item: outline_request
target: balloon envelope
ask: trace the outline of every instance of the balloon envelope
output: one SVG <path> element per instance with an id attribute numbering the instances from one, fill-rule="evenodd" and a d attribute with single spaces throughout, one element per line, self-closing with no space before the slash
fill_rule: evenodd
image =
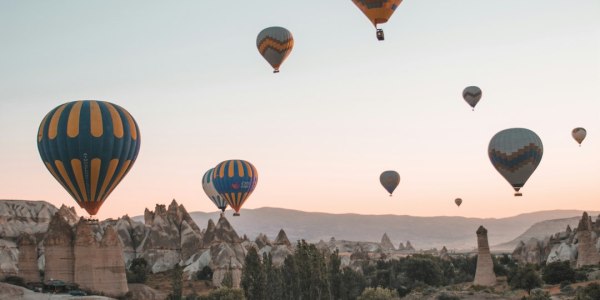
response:
<path id="1" fill-rule="evenodd" d="M 499 132 L 491 139 L 488 149 L 488 153 L 491 163 L 502 176 L 509 182 L 516 192 L 514 196 L 520 196 L 519 190 L 526 182 L 538 166 L 542 158 L 543 152 L 543 145 L 541 140 L 538 135 L 529 129 L 521 128 L 511 128 Z"/>
<path id="2" fill-rule="evenodd" d="M 79 205 L 91 215 L 95 215 L 103 203 L 132 167 L 137 157 L 140 147 L 140 132 L 136 122 L 128 112 L 120 106 L 104 101 L 85 100 L 66 103 L 57 107 L 49 112 L 40 124 L 37 140 L 38 149 L 45 166 L 55 178 L 71 195 Z"/>
<path id="3" fill-rule="evenodd" d="M 234 215 L 239 215 L 239 211 L 244 203 L 254 190 L 256 186 L 258 178 L 258 174 L 256 168 L 249 162 L 242 160 L 227 160 L 219 164 L 214 168 L 213 177 L 214 185 L 217 191 L 235 211 Z"/>
<path id="4" fill-rule="evenodd" d="M 455 204 L 459 207 L 462 203 L 462 199 L 460 198 L 456 198 L 455 200 Z"/>
<path id="5" fill-rule="evenodd" d="M 389 192 L 391 197 L 393 192 L 399 184 L 400 182 L 400 176 L 396 171 L 390 170 L 388 171 L 384 171 L 380 176 L 380 182 L 385 189 Z"/>
<path id="6" fill-rule="evenodd" d="M 587 130 L 581 127 L 578 127 L 572 130 L 572 137 L 577 141 L 580 146 L 587 134 Z"/>
<path id="7" fill-rule="evenodd" d="M 227 202 L 217 191 L 214 186 L 213 176 L 214 168 L 210 168 L 204 175 L 202 179 L 202 186 L 204 191 L 209 198 L 217 207 L 219 209 L 224 212 L 227 206 Z"/>
<path id="8" fill-rule="evenodd" d="M 386 23 L 399 5 L 401 4 L 402 0 L 352 0 L 355 5 L 360 9 L 376 28 L 378 24 Z"/>
<path id="9" fill-rule="evenodd" d="M 476 86 L 467 86 L 463 91 L 463 97 L 466 102 L 474 109 L 475 107 L 482 97 L 482 92 L 480 88 Z"/>
<path id="10" fill-rule="evenodd" d="M 264 29 L 258 34 L 256 42 L 257 47 L 260 53 L 264 58 L 274 69 L 274 73 L 278 72 L 281 65 L 290 54 L 294 44 L 294 40 L 290 31 L 282 27 L 269 27 Z"/>

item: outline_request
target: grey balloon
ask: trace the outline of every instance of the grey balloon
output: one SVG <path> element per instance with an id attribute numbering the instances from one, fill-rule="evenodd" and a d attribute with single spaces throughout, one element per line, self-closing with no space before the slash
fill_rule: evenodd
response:
<path id="1" fill-rule="evenodd" d="M 463 91 L 463 97 L 466 102 L 471 106 L 473 110 L 482 97 L 482 91 L 479 87 L 475 86 L 467 86 Z"/>
<path id="2" fill-rule="evenodd" d="M 393 192 L 399 184 L 400 182 L 400 176 L 397 172 L 392 170 L 387 170 L 389 171 L 384 171 L 380 176 L 380 181 L 383 187 L 389 192 L 391 197 Z"/>

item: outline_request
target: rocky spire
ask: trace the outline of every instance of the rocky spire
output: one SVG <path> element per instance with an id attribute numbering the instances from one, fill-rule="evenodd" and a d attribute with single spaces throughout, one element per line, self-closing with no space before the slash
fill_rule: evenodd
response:
<path id="1" fill-rule="evenodd" d="M 405 248 L 405 250 L 409 250 L 414 251 L 415 249 L 409 240 L 407 240 Z"/>
<path id="2" fill-rule="evenodd" d="M 447 246 L 443 246 L 443 247 L 440 251 L 439 255 L 442 260 L 449 260 L 451 259 L 448 253 L 448 251 L 446 247 Z"/>
<path id="3" fill-rule="evenodd" d="M 31 235 L 27 233 L 24 233 L 18 238 L 17 243 L 19 251 L 18 264 L 18 276 L 22 278 L 27 282 L 40 282 L 40 273 L 38 269 L 38 255 L 37 244 L 35 238 Z"/>
<path id="4" fill-rule="evenodd" d="M 384 233 L 382 237 L 380 245 L 383 250 L 395 250 L 395 248 L 388 236 L 387 233 Z"/>
<path id="5" fill-rule="evenodd" d="M 206 247 L 210 246 L 210 245 L 213 241 L 215 237 L 215 227 L 216 227 L 213 220 L 209 218 L 206 230 L 204 233 L 203 240 L 203 245 Z"/>
<path id="6" fill-rule="evenodd" d="M 284 230 L 282 229 L 281 228 L 274 242 L 274 244 L 279 245 L 284 245 L 290 247 L 291 247 L 291 244 Z"/>
<path id="7" fill-rule="evenodd" d="M 567 225 L 566 231 L 567 233 L 571 233 L 572 231 L 571 227 L 569 226 L 571 225 Z"/>
<path id="8" fill-rule="evenodd" d="M 240 238 L 225 216 L 221 216 L 215 227 L 215 231 L 214 232 L 215 236 L 214 240 L 229 243 L 242 243 Z"/>
<path id="9" fill-rule="evenodd" d="M 477 236 L 478 248 L 478 253 L 476 270 L 474 282 L 474 285 L 489 286 L 495 285 L 496 281 L 496 277 L 493 268 L 493 262 L 491 257 L 487 235 L 487 230 L 481 225 L 476 232 Z"/>
<path id="10" fill-rule="evenodd" d="M 398 250 L 406 250 L 406 249 L 403 243 L 401 241 L 398 247 Z"/>
<path id="11" fill-rule="evenodd" d="M 57 212 L 54 215 L 50 221 L 44 240 L 45 271 L 44 274 L 45 280 L 55 279 L 70 282 L 74 282 L 74 263 L 73 244 L 74 234 L 71 227 L 67 221 Z"/>
<path id="12" fill-rule="evenodd" d="M 592 237 L 592 233 L 593 225 L 591 219 L 585 211 L 579 223 L 577 229 L 578 251 L 578 255 L 576 265 L 577 268 L 587 265 L 597 265 L 600 261 L 600 254 L 599 254 Z"/>

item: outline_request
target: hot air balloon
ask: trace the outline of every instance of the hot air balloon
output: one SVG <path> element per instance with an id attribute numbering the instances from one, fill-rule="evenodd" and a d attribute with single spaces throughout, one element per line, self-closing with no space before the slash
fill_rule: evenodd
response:
<path id="1" fill-rule="evenodd" d="M 85 209 L 92 216 L 96 214 L 106 199 L 131 169 L 137 157 L 140 147 L 141 138 L 139 129 L 134 119 L 126 110 L 119 106 L 105 101 L 84 100 L 66 103 L 59 106 L 49 112 L 42 121 L 39 128 L 37 140 L 38 150 L 47 169 L 75 200 L 81 208 Z"/>
<path id="2" fill-rule="evenodd" d="M 460 198 L 457 198 L 455 199 L 455 203 L 459 208 L 462 203 L 462 199 Z"/>
<path id="3" fill-rule="evenodd" d="M 514 196 L 523 196 L 519 191 L 533 173 L 541 161 L 543 153 L 543 145 L 541 140 L 538 135 L 529 129 L 521 128 L 511 128 L 499 132 L 491 139 L 488 149 L 488 154 L 491 162 L 498 172 L 509 182 L 516 192 Z"/>
<path id="4" fill-rule="evenodd" d="M 578 127 L 572 130 L 572 136 L 579 144 L 580 147 L 581 145 L 587 134 L 587 130 L 581 127 Z"/>
<path id="5" fill-rule="evenodd" d="M 467 86 L 463 91 L 463 98 L 472 108 L 473 111 L 475 107 L 480 100 L 482 96 L 482 92 L 480 88 L 476 86 Z"/>
<path id="6" fill-rule="evenodd" d="M 396 171 L 388 170 L 390 171 L 385 171 L 381 173 L 380 177 L 380 181 L 383 187 L 390 193 L 390 197 L 391 197 L 393 192 L 399 184 L 400 182 L 400 176 Z"/>
<path id="7" fill-rule="evenodd" d="M 269 27 L 264 29 L 258 34 L 256 42 L 259 52 L 274 69 L 273 73 L 278 73 L 281 65 L 290 54 L 294 44 L 294 40 L 290 31 L 282 27 Z"/>
<path id="8" fill-rule="evenodd" d="M 209 169 L 204 175 L 202 179 L 202 185 L 203 189 L 206 194 L 210 199 L 217 207 L 219 209 L 224 212 L 227 206 L 227 202 L 216 190 L 214 186 L 213 173 L 214 169 Z"/>
<path id="9" fill-rule="evenodd" d="M 258 175 L 256 168 L 249 162 L 242 160 L 228 160 L 220 163 L 214 168 L 213 177 L 213 183 L 216 190 L 227 202 L 235 211 L 234 216 L 240 216 L 239 211 L 244 203 L 251 194 L 255 188 L 257 183 Z"/>
<path id="10" fill-rule="evenodd" d="M 363 12 L 376 28 L 376 35 L 378 40 L 383 41 L 384 39 L 384 34 L 382 29 L 377 28 L 378 24 L 386 23 L 399 5 L 403 0 L 352 0 L 355 5 Z"/>

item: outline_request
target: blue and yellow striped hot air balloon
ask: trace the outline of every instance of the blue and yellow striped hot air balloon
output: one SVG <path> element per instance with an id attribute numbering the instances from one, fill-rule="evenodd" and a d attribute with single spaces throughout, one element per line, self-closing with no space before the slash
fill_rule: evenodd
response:
<path id="1" fill-rule="evenodd" d="M 260 53 L 263 57 L 274 69 L 273 73 L 278 73 L 281 65 L 289 55 L 294 45 L 294 39 L 290 31 L 282 27 L 273 26 L 275 27 L 269 27 L 264 29 L 258 34 L 256 42 L 257 47 Z"/>
<path id="2" fill-rule="evenodd" d="M 511 185 L 515 191 L 515 196 L 522 196 L 521 189 L 538 166 L 541 161 L 543 154 L 543 145 L 541 140 L 537 134 L 529 129 L 521 128 L 510 128 L 498 132 L 491 140 L 488 147 L 488 155 L 492 164 L 496 169 Z"/>
<path id="3" fill-rule="evenodd" d="M 209 198 L 217 207 L 219 209 L 224 212 L 227 206 L 227 201 L 219 194 L 215 188 L 214 183 L 213 176 L 214 168 L 210 168 L 203 176 L 202 181 L 202 187 L 206 194 Z"/>
<path id="4" fill-rule="evenodd" d="M 246 200 L 252 193 L 256 186 L 258 178 L 258 174 L 256 168 L 249 162 L 242 160 L 228 160 L 220 163 L 214 168 L 213 177 L 213 183 L 217 191 L 235 211 L 234 216 L 240 216 L 239 211 Z"/>
<path id="5" fill-rule="evenodd" d="M 49 112 L 42 121 L 39 128 L 37 140 L 38 149 L 45 166 L 81 207 L 91 215 L 95 215 L 103 203 L 132 167 L 137 157 L 140 147 L 140 131 L 133 117 L 124 109 L 117 105 L 104 101 L 85 100 L 66 103 L 59 106 Z"/>

